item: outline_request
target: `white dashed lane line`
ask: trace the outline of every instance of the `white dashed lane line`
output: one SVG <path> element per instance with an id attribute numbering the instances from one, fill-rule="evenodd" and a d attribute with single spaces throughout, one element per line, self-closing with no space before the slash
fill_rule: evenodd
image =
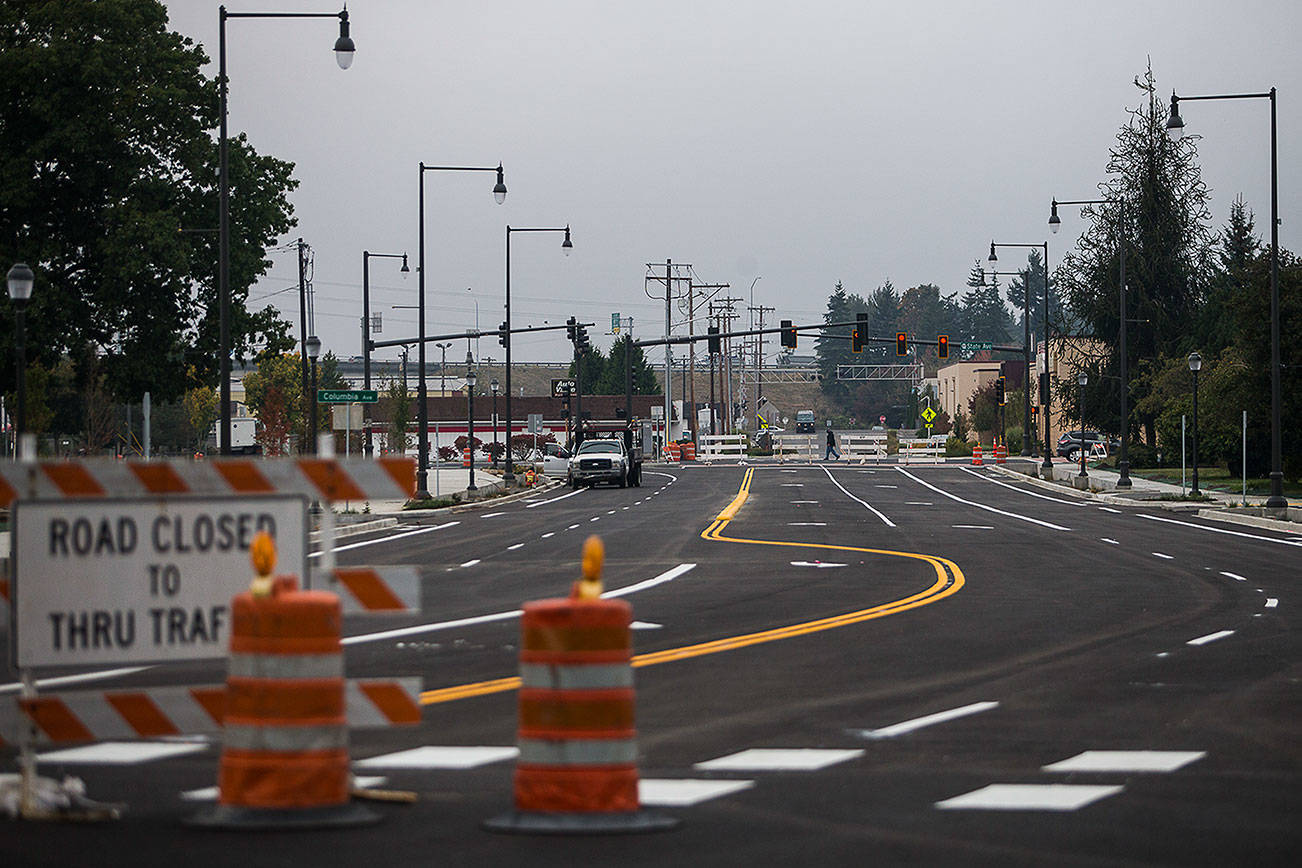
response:
<path id="1" fill-rule="evenodd" d="M 473 559 L 458 565 L 462 568 L 467 568 L 472 567 L 481 563 L 481 559 Z"/>
<path id="2" fill-rule="evenodd" d="M 525 543 L 517 543 L 512 545 L 508 546 L 506 550 L 511 551 L 516 550 L 523 547 Z"/>
<path id="3" fill-rule="evenodd" d="M 541 535 L 540 539 L 547 539 L 554 536 L 555 532 L 548 532 Z"/>
<path id="4" fill-rule="evenodd" d="M 1119 545 L 1119 542 L 1113 539 L 1107 538 L 1100 538 L 1102 542 L 1109 544 L 1115 545 Z"/>
<path id="5" fill-rule="evenodd" d="M 1152 552 L 1151 554 L 1156 557 L 1164 559 L 1173 560 L 1174 556 L 1159 552 Z"/>
<path id="6" fill-rule="evenodd" d="M 1186 644 L 1192 646 L 1197 646 L 1206 644 L 1233 635 L 1237 631 L 1231 630 L 1222 630 L 1193 639 L 1187 641 Z"/>
<path id="7" fill-rule="evenodd" d="M 1245 577 L 1226 571 L 1221 571 L 1220 574 L 1226 577 L 1231 578 L 1237 581 L 1243 582 L 1247 581 Z"/>

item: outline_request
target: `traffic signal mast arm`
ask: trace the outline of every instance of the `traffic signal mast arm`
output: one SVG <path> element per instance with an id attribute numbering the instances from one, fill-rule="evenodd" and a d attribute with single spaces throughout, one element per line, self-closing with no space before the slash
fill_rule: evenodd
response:
<path id="1" fill-rule="evenodd" d="M 426 336 L 425 343 L 447 340 L 472 339 L 487 336 L 496 336 L 502 334 L 502 329 L 481 330 L 469 329 L 464 331 L 430 336 Z M 370 343 L 371 349 L 375 349 L 396 346 L 407 346 L 419 343 L 419 338 L 409 338 L 407 339 L 396 339 Z M 529 326 L 509 329 L 509 334 L 515 334 L 566 329 L 566 324 L 542 326 Z M 578 325 L 584 327 L 596 326 L 594 322 L 578 323 Z"/>
<path id="2" fill-rule="evenodd" d="M 707 340 L 711 338 L 719 339 L 774 334 L 779 334 L 785 329 L 779 326 L 772 328 L 734 331 L 633 341 L 633 345 L 639 347 L 647 347 L 688 344 Z M 796 332 L 817 337 L 850 340 L 851 336 L 847 334 L 822 334 L 824 330 L 843 327 L 855 328 L 860 324 L 857 320 L 792 326 Z M 896 344 L 896 336 L 886 337 L 866 336 L 862 338 L 865 342 Z M 1023 352 L 1024 346 L 992 345 L 991 351 L 1014 352 Z M 933 347 L 938 346 L 939 340 L 923 340 L 910 337 L 908 342 L 922 346 Z M 955 341 L 950 340 L 951 347 Z"/>

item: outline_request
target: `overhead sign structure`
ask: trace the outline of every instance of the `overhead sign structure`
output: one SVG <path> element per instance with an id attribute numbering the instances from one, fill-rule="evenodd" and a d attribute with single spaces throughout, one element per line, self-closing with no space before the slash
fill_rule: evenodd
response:
<path id="1" fill-rule="evenodd" d="M 319 389 L 317 393 L 317 399 L 319 403 L 350 403 L 354 402 L 365 403 L 378 403 L 378 391 L 361 389 L 351 390 L 341 390 Z"/>
<path id="2" fill-rule="evenodd" d="M 573 393 L 576 389 L 576 381 L 571 378 L 551 378 L 551 390 L 553 398 L 557 398 L 569 393 Z"/>
<path id="3" fill-rule="evenodd" d="M 307 498 L 295 495 L 247 497 L 171 497 L 164 499 L 19 500 L 13 506 L 13 660 L 16 667 L 75 666 L 225 658 L 230 649 L 230 599 L 247 588 L 252 577 L 249 550 L 254 534 L 263 529 L 274 537 L 278 552 L 278 573 L 307 575 Z"/>

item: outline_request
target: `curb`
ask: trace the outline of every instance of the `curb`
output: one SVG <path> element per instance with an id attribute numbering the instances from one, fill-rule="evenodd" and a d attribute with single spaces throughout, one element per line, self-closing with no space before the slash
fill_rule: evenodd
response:
<path id="1" fill-rule="evenodd" d="M 1189 512 L 1210 513 L 1215 517 L 1221 510 L 1210 508 L 1201 502 L 1164 501 L 1155 499 L 1134 498 L 1130 496 L 1133 492 L 1123 493 L 1113 489 L 1104 491 L 1082 490 L 1018 472 L 1007 466 L 992 466 L 997 472 L 1029 482 L 1045 490 L 1074 495 L 1084 500 L 1106 503 L 1120 503 L 1130 506 L 1145 506 L 1175 512 Z"/>
<path id="2" fill-rule="evenodd" d="M 1200 517 L 1224 521 L 1230 523 L 1302 535 L 1302 524 L 1296 522 L 1242 514 L 1238 514 L 1232 510 L 1221 510 L 1203 509 L 1196 514 Z"/>
<path id="3" fill-rule="evenodd" d="M 389 527 L 395 526 L 399 523 L 396 518 L 390 518 L 386 517 L 344 525 L 336 525 L 335 532 L 336 539 L 367 533 Z M 310 542 L 320 542 L 320 530 L 310 532 L 309 536 Z"/>

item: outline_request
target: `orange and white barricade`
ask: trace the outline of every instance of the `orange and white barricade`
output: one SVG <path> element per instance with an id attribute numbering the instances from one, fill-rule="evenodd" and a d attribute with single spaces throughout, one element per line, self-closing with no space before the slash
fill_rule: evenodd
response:
<path id="1" fill-rule="evenodd" d="M 664 450 L 664 456 L 665 460 L 675 462 L 680 461 L 682 457 L 680 443 L 672 442 L 665 445 Z"/>
<path id="2" fill-rule="evenodd" d="M 1007 460 L 1007 447 L 1003 444 L 995 446 L 995 460 L 996 464 L 1005 464 Z"/>
<path id="3" fill-rule="evenodd" d="M 974 445 L 972 453 L 972 460 L 971 462 L 972 466 L 983 466 L 982 453 L 982 448 L 979 442 Z"/>
<path id="4" fill-rule="evenodd" d="M 603 552 L 599 538 L 590 537 L 584 548 L 584 576 L 568 599 L 550 599 L 526 603 L 523 608 L 520 662 L 522 684 L 519 694 L 518 760 L 514 778 L 515 810 L 483 824 L 491 831 L 519 833 L 616 833 L 664 830 L 678 825 L 675 819 L 640 810 L 634 717 L 635 695 L 631 662 L 631 607 L 626 601 L 601 599 L 600 571 Z"/>
<path id="5" fill-rule="evenodd" d="M 269 537 L 260 533 L 251 549 L 258 575 L 250 590 L 232 599 L 232 630 L 217 805 L 188 821 L 200 827 L 261 829 L 339 827 L 376 822 L 380 817 L 370 810 L 350 804 L 350 773 L 341 634 L 341 607 L 337 595 L 320 591 L 299 591 L 294 577 L 269 578 L 275 555 Z"/>
<path id="6" fill-rule="evenodd" d="M 695 442 L 689 441 L 685 441 L 681 447 L 683 461 L 695 461 L 697 452 L 696 446 Z"/>

